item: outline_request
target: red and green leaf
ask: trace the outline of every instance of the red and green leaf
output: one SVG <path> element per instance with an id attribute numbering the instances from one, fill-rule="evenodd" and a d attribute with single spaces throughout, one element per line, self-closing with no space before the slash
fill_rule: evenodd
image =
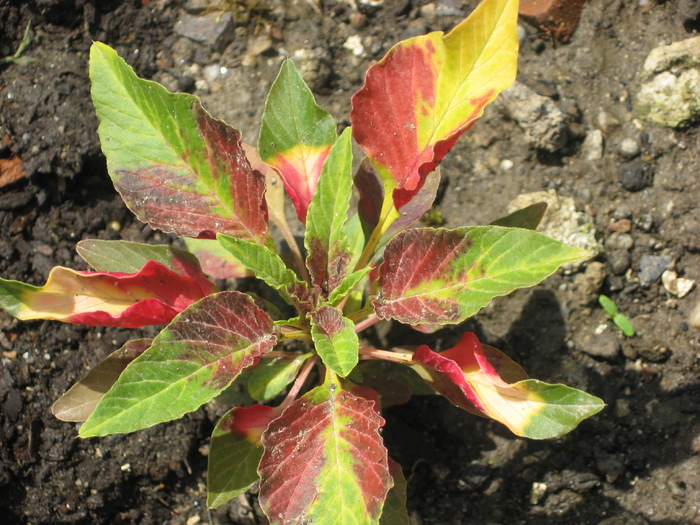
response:
<path id="1" fill-rule="evenodd" d="M 352 145 L 351 130 L 347 127 L 333 146 L 324 165 L 317 189 L 308 210 L 304 242 L 308 253 L 306 264 L 313 284 L 319 287 L 326 298 L 338 286 L 345 276 L 350 258 L 347 239 L 344 227 L 347 222 L 353 183 L 352 176 Z"/>
<path id="2" fill-rule="evenodd" d="M 373 403 L 344 391 L 334 382 L 327 382 L 294 402 L 279 418 L 271 423 L 262 438 L 264 452 L 258 469 L 261 476 L 260 503 L 272 525 L 307 523 L 362 524 L 377 524 L 387 493 L 392 485 L 388 464 L 388 456 L 379 433 L 384 421 L 376 411 Z"/>
<path id="3" fill-rule="evenodd" d="M 316 350 L 325 365 L 338 374 L 343 377 L 347 376 L 358 363 L 359 341 L 353 322 L 345 317 L 339 309 L 324 304 L 309 314 L 311 322 L 311 332 Z"/>
<path id="4" fill-rule="evenodd" d="M 209 281 L 203 272 L 198 258 L 191 253 L 167 245 L 152 245 L 120 240 L 111 241 L 105 240 L 92 239 L 81 241 L 77 244 L 76 249 L 81 258 L 96 270 L 102 272 L 112 272 L 133 273 L 137 272 L 150 260 L 157 262 L 178 274 L 190 277 L 200 283 L 202 290 L 208 294 L 218 291 L 215 285 Z M 199 242 L 207 242 L 203 240 Z"/>
<path id="5" fill-rule="evenodd" d="M 313 196 L 325 161 L 336 138 L 336 125 L 331 115 L 317 105 L 311 92 L 302 79 L 291 60 L 286 60 L 283 64 L 277 78 L 270 89 L 263 114 L 258 150 L 263 161 L 274 168 L 278 172 L 295 207 L 300 221 L 305 222 L 308 208 Z"/>
<path id="6" fill-rule="evenodd" d="M 191 237 L 213 238 L 217 232 L 265 243 L 268 235 L 268 218 L 265 200 L 265 180 L 263 175 L 251 168 L 241 144 L 240 132 L 209 115 L 194 96 L 186 94 L 171 94 L 157 83 L 140 79 L 113 49 L 101 43 L 94 43 L 90 52 L 90 76 L 92 83 L 92 96 L 100 122 L 98 130 L 111 178 L 128 207 L 143 221 L 157 229 Z"/>
<path id="7" fill-rule="evenodd" d="M 263 447 L 260 441 L 260 437 L 271 421 L 279 417 L 279 410 L 270 406 L 256 405 L 246 408 L 234 408 L 225 414 L 218 422 L 212 434 L 208 463 L 208 472 L 207 507 L 215 508 L 248 490 L 258 479 L 257 468 L 263 453 Z"/>
<path id="8" fill-rule="evenodd" d="M 198 259 L 204 273 L 215 279 L 223 279 L 249 277 L 254 274 L 248 270 L 215 239 L 200 239 L 185 237 L 184 240 L 188 250 Z"/>
<path id="9" fill-rule="evenodd" d="M 585 251 L 556 241 L 546 236 L 527 229 L 485 226 L 460 228 L 454 230 L 425 228 L 412 229 L 401 233 L 388 244 L 384 252 L 384 261 L 379 270 L 379 292 L 373 301 L 377 315 L 383 319 L 394 319 L 407 324 L 418 325 L 427 323 L 450 324 L 460 323 L 477 312 L 495 297 L 505 295 L 518 288 L 533 286 L 556 271 L 560 265 L 589 256 Z"/>
<path id="10" fill-rule="evenodd" d="M 271 318 L 249 297 L 239 292 L 222 292 L 206 297 L 183 312 L 153 340 L 152 346 L 126 368 L 118 380 L 102 399 L 93 413 L 80 429 L 81 437 L 100 436 L 115 433 L 124 433 L 150 427 L 161 422 L 176 419 L 209 401 L 230 385 L 241 371 L 254 364 L 255 360 L 273 348 L 276 342 Z"/>
<path id="11" fill-rule="evenodd" d="M 572 430 L 584 419 L 600 411 L 604 406 L 602 400 L 573 388 L 558 384 L 554 385 L 535 380 L 529 379 L 521 367 L 495 348 L 482 346 L 474 334 L 467 332 L 456 346 L 441 353 L 435 353 L 425 345 L 418 348 L 413 357 L 414 362 L 424 368 L 433 387 L 457 406 L 476 414 L 495 419 L 505 425 L 516 435 L 536 439 L 545 439 L 560 436 Z"/>
<path id="12" fill-rule="evenodd" d="M 285 300 L 294 305 L 301 311 L 308 311 L 312 306 L 310 293 L 305 282 L 298 279 L 295 273 L 285 265 L 284 261 L 275 253 L 266 247 L 238 238 L 219 235 L 217 239 L 225 249 L 241 262 L 244 267 L 251 271 L 260 279 L 279 292 Z"/>
<path id="13" fill-rule="evenodd" d="M 179 313 L 193 303 L 211 293 L 211 289 L 203 290 L 201 283 L 185 275 L 179 275 L 157 262 L 148 261 L 138 273 L 128 274 L 116 272 L 80 272 L 61 267 L 52 268 L 45 286 L 37 287 L 19 282 L 0 279 L 0 307 L 20 320 L 45 319 L 96 326 L 117 326 L 129 328 L 168 323 Z"/>
<path id="14" fill-rule="evenodd" d="M 353 96 L 350 117 L 356 140 L 371 160 L 388 191 L 392 192 L 394 206 L 399 209 L 409 202 L 424 183 L 426 177 L 442 159 L 463 132 L 467 130 L 482 113 L 485 106 L 512 83 L 516 76 L 518 44 L 517 33 L 518 0 L 484 0 L 470 16 L 445 36 L 441 31 L 411 38 L 394 46 L 380 62 L 368 70 L 364 86 Z"/>
<path id="15" fill-rule="evenodd" d="M 105 394 L 117 380 L 125 368 L 129 364 L 144 352 L 152 343 L 151 339 L 130 340 L 120 349 L 112 353 L 92 369 L 85 377 L 75 384 L 60 398 L 51 407 L 52 414 L 59 420 L 73 422 L 83 422 L 90 416 L 99 402 Z"/>

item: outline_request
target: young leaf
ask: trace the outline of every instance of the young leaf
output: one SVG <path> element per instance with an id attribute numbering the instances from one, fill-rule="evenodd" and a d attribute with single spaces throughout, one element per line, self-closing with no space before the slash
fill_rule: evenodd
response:
<path id="1" fill-rule="evenodd" d="M 188 276 L 199 282 L 206 294 L 218 291 L 213 283 L 208 280 L 202 271 L 199 260 L 191 253 L 167 245 L 152 245 L 120 240 L 111 241 L 105 240 L 92 239 L 81 241 L 77 244 L 76 249 L 81 258 L 96 270 L 102 272 L 113 272 L 134 273 L 138 271 L 150 260 L 157 262 L 178 274 Z"/>
<path id="2" fill-rule="evenodd" d="M 211 290 L 202 290 L 201 284 L 187 276 L 179 275 L 156 262 L 148 261 L 138 273 L 131 274 L 100 272 L 79 272 L 61 267 L 53 268 L 45 285 L 41 288 L 15 281 L 0 279 L 0 307 L 21 320 L 45 319 L 96 326 L 117 326 L 129 328 L 168 323 L 180 312 L 196 301 L 207 295 Z"/>
<path id="3" fill-rule="evenodd" d="M 258 478 L 257 468 L 263 453 L 260 437 L 271 421 L 279 416 L 277 409 L 267 406 L 256 405 L 246 408 L 234 408 L 225 414 L 218 422 L 212 434 L 208 463 L 207 507 L 212 508 L 217 507 L 248 490 Z"/>
<path id="4" fill-rule="evenodd" d="M 251 298 L 239 292 L 222 292 L 206 297 L 183 312 L 153 340 L 151 347 L 125 369 L 119 379 L 102 399 L 93 413 L 80 429 L 80 437 L 88 437 L 130 432 L 152 426 L 158 423 L 175 419 L 194 410 L 214 397 L 228 386 L 242 370 L 254 363 L 255 359 L 272 349 L 276 342 L 272 321 L 264 311 L 257 307 Z"/>
<path id="5" fill-rule="evenodd" d="M 294 380 L 303 364 L 312 354 L 309 353 L 301 355 L 292 355 L 271 359 L 263 359 L 256 366 L 248 382 L 248 390 L 252 398 L 258 401 L 266 401 L 271 399 L 280 394 L 288 384 Z"/>
<path id="6" fill-rule="evenodd" d="M 155 228 L 183 236 L 213 238 L 217 232 L 250 239 L 263 244 L 268 236 L 268 219 L 265 198 L 265 180 L 261 174 L 250 167 L 240 142 L 240 132 L 209 115 L 194 96 L 186 94 L 171 94 L 158 84 L 138 78 L 133 71 L 110 47 L 98 42 L 90 48 L 90 76 L 92 83 L 92 96 L 100 122 L 98 130 L 111 177 L 122 198 L 139 219 Z"/>
<path id="7" fill-rule="evenodd" d="M 394 483 L 393 487 L 388 492 L 379 523 L 379 525 L 411 525 L 406 506 L 407 492 L 407 483 L 400 464 L 389 458 L 389 470 Z"/>
<path id="8" fill-rule="evenodd" d="M 338 286 L 345 276 L 349 259 L 347 238 L 344 229 L 348 216 L 353 182 L 351 173 L 352 167 L 352 145 L 351 130 L 346 128 L 333 146 L 323 167 L 316 191 L 308 209 L 306 220 L 305 244 L 308 253 L 306 264 L 313 284 L 319 287 L 326 297 Z"/>
<path id="9" fill-rule="evenodd" d="M 198 239 L 186 237 L 183 239 L 189 251 L 199 260 L 203 272 L 215 279 L 223 279 L 249 277 L 254 274 L 248 270 L 230 253 L 216 240 L 210 239 Z"/>
<path id="10" fill-rule="evenodd" d="M 217 238 L 223 247 L 235 257 L 248 269 L 274 289 L 280 292 L 283 298 L 296 306 L 302 311 L 311 309 L 311 298 L 305 282 L 299 280 L 294 272 L 288 268 L 279 256 L 267 248 L 245 240 L 226 236 L 220 234 Z"/>
<path id="11" fill-rule="evenodd" d="M 329 304 L 335 306 L 352 291 L 353 288 L 371 271 L 371 267 L 364 267 L 357 271 L 347 275 L 345 277 L 331 293 L 328 299 Z"/>
<path id="12" fill-rule="evenodd" d="M 311 332 L 316 349 L 324 364 L 342 377 L 347 376 L 358 363 L 359 341 L 352 322 L 343 316 L 340 310 L 331 306 L 323 305 L 309 314 L 311 321 Z"/>
<path id="13" fill-rule="evenodd" d="M 308 207 L 311 201 L 326 158 L 336 138 L 336 126 L 333 118 L 316 104 L 313 95 L 302 79 L 291 60 L 285 60 L 278 75 L 269 92 L 263 114 L 258 149 L 261 158 L 278 172 L 295 207 L 300 221 L 305 222 Z"/>
<path id="14" fill-rule="evenodd" d="M 455 347 L 438 354 L 423 345 L 416 350 L 413 357 L 414 362 L 423 366 L 431 377 L 432 386 L 457 406 L 474 413 L 495 419 L 505 425 L 516 435 L 536 439 L 545 439 L 560 436 L 572 430 L 584 419 L 602 410 L 604 403 L 599 399 L 584 392 L 562 385 L 552 385 L 540 381 L 529 379 L 521 367 L 494 348 L 482 346 L 474 334 L 468 332 Z"/>
<path id="15" fill-rule="evenodd" d="M 526 207 L 494 221 L 490 224 L 495 226 L 514 227 L 536 230 L 545 214 L 548 206 L 546 202 L 539 202 Z"/>
<path id="16" fill-rule="evenodd" d="M 562 264 L 586 257 L 588 252 L 556 241 L 544 235 L 526 229 L 486 226 L 461 228 L 455 230 L 423 228 L 409 230 L 401 233 L 388 244 L 384 253 L 384 261 L 379 270 L 379 292 L 373 302 L 378 316 L 383 319 L 393 318 L 401 322 L 414 325 L 426 323 L 453 324 L 460 323 L 477 312 L 495 297 L 508 294 L 517 288 L 533 286 L 556 271 Z"/>
<path id="17" fill-rule="evenodd" d="M 258 469 L 261 476 L 260 503 L 272 525 L 307 523 L 346 525 L 370 525 L 378 522 L 387 493 L 392 484 L 387 462 L 388 456 L 379 433 L 384 421 L 374 408 L 374 403 L 344 391 L 335 383 L 326 383 L 297 400 L 276 420 L 271 423 L 263 435 L 264 452 Z"/>
<path id="18" fill-rule="evenodd" d="M 91 370 L 85 377 L 75 384 L 60 398 L 51 407 L 52 414 L 59 420 L 71 422 L 83 422 L 91 415 L 98 403 L 115 382 L 126 367 L 130 363 L 145 351 L 152 343 L 152 339 L 139 339 L 129 341 L 120 349 L 112 353 Z"/>
<path id="19" fill-rule="evenodd" d="M 512 83 L 516 76 L 518 43 L 516 31 L 519 0 L 484 0 L 469 17 L 446 35 L 436 32 L 409 39 L 394 46 L 381 61 L 367 72 L 364 86 L 353 96 L 350 117 L 356 140 L 371 160 L 389 191 L 393 190 L 393 201 L 397 210 L 403 207 L 421 187 L 428 173 L 432 171 L 458 139 L 482 113 L 485 106 Z"/>

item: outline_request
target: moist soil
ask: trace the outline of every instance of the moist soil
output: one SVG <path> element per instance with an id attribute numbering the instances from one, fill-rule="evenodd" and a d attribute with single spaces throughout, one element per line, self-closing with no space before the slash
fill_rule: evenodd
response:
<path id="1" fill-rule="evenodd" d="M 520 362 L 531 377 L 581 388 L 604 399 L 608 407 L 564 437 L 546 442 L 517 439 L 499 424 L 464 413 L 438 397 L 419 398 L 386 410 L 385 441 L 408 478 L 408 503 L 412 524 L 700 524 L 700 395 L 698 330 L 689 326 L 689 314 L 700 298 L 697 288 L 681 299 L 669 294 L 658 279 L 648 284 L 638 280 L 643 256 L 671 256 L 678 274 L 700 282 L 699 146 L 697 126 L 674 131 L 639 122 L 631 111 L 644 59 L 654 46 L 691 37 L 700 24 L 694 1 L 589 0 L 572 40 L 563 44 L 523 23 L 519 78 L 569 113 L 566 144 L 548 152 L 531 148 L 518 124 L 495 103 L 442 163 L 443 184 L 432 219 L 451 227 L 487 223 L 505 214 L 508 203 L 520 193 L 548 189 L 574 199 L 577 209 L 593 218 L 597 237 L 606 246 L 593 264 L 554 275 L 539 286 L 501 298 L 466 324 L 427 336 L 399 326 L 378 326 L 373 336 L 387 343 L 427 343 L 437 350 L 448 348 L 468 329 Z M 0 1 L 0 48 L 5 56 L 15 51 L 30 20 L 33 39 L 24 54 L 31 61 L 0 65 L 0 161 L 6 166 L 20 159 L 25 176 L 0 188 L 0 276 L 41 285 L 54 265 L 88 269 L 75 252 L 75 242 L 93 237 L 165 244 L 175 240 L 136 221 L 113 191 L 99 147 L 87 73 L 87 56 L 92 40 L 112 44 L 141 76 L 199 95 L 208 111 L 242 130 L 245 141 L 255 144 L 264 97 L 284 56 L 294 57 L 321 104 L 346 126 L 351 94 L 360 87 L 365 70 L 398 40 L 434 30 L 448 30 L 475 7 L 476 1 L 387 0 L 374 2 L 247 0 L 220 3 L 235 20 L 228 35 L 207 34 L 200 43 L 177 33 L 183 10 L 207 2 L 51 0 Z M 0 513 L 2 523 L 188 523 L 264 524 L 254 490 L 215 510 L 205 509 L 206 459 L 209 436 L 223 407 L 212 404 L 176 421 L 134 434 L 79 440 L 76 425 L 57 421 L 49 410 L 55 400 L 107 354 L 138 335 L 154 336 L 155 328 L 140 331 L 76 326 L 52 322 L 19 322 L 0 311 Z M 599 293 L 609 294 L 638 330 L 637 337 L 624 338 L 594 301 Z M 620 183 L 620 168 L 641 164 L 648 180 L 629 191 Z M 605 146 L 602 158 L 591 157 L 583 146 L 583 136 L 601 128 Z M 634 138 L 641 146 L 641 156 L 630 164 L 619 153 L 623 139 Z M 631 228 L 623 242 L 611 230 Z"/>

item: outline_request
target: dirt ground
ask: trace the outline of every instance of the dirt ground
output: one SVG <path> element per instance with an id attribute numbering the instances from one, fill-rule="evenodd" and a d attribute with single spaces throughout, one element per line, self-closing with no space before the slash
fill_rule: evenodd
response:
<path id="1" fill-rule="evenodd" d="M 534 147 L 516 117 L 496 103 L 442 163 L 443 185 L 437 205 L 447 227 L 487 223 L 505 214 L 508 203 L 520 193 L 547 190 L 574 199 L 576 209 L 592 219 L 602 252 L 578 270 L 556 274 L 540 286 L 500 299 L 465 325 L 424 337 L 402 327 L 377 326 L 377 336 L 392 341 L 426 341 L 439 350 L 448 347 L 465 330 L 477 331 L 482 339 L 512 356 L 534 378 L 579 387 L 606 400 L 607 408 L 562 439 L 540 442 L 517 439 L 500 425 L 464 413 L 440 398 L 420 398 L 386 411 L 385 441 L 409 480 L 409 509 L 413 524 L 642 524 L 675 525 L 700 523 L 700 333 L 689 325 L 690 311 L 700 300 L 697 288 L 681 299 L 668 293 L 659 279 L 639 279 L 651 257 L 670 256 L 679 275 L 700 282 L 700 146 L 697 126 L 674 130 L 640 122 L 632 112 L 645 58 L 654 47 L 693 36 L 700 23 L 693 0 L 589 0 L 572 40 L 563 44 L 523 23 L 519 79 L 557 106 L 568 119 L 557 147 Z M 0 0 L 0 53 L 13 54 L 30 19 L 34 37 L 24 54 L 31 62 L 0 65 L 0 161 L 8 165 L 19 158 L 26 177 L 0 188 L 0 276 L 42 285 L 53 265 L 87 269 L 74 250 L 75 242 L 91 237 L 159 243 L 173 240 L 135 221 L 112 189 L 99 148 L 87 76 L 87 52 L 93 39 L 113 45 L 140 75 L 201 96 L 207 110 L 242 130 L 245 141 L 255 143 L 264 97 L 284 56 L 293 57 L 323 106 L 346 126 L 351 94 L 360 87 L 365 70 L 398 40 L 433 30 L 448 30 L 475 7 L 477 0 L 323 0 L 244 0 L 223 2 L 228 12 L 213 15 L 228 31 L 196 34 L 182 8 L 208 4 L 204 1 L 134 0 Z M 130 435 L 80 441 L 75 425 L 56 421 L 48 410 L 53 402 L 101 358 L 133 337 L 133 331 L 84 327 L 48 322 L 20 323 L 0 311 L 0 522 L 11 524 L 85 523 L 264 524 L 254 491 L 212 512 L 205 509 L 206 457 L 209 436 L 223 407 L 210 405 L 180 420 Z M 638 336 L 624 339 L 595 301 L 599 293 L 609 294 L 637 328 Z M 603 152 L 596 155 L 584 138 L 602 130 Z M 647 177 L 638 188 L 624 182 L 621 172 Z M 640 145 L 634 156 L 622 146 L 626 138 Z"/>

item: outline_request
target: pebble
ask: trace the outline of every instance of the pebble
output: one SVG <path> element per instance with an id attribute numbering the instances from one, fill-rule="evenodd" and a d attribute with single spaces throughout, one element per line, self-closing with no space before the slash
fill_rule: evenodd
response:
<path id="1" fill-rule="evenodd" d="M 634 245 L 634 240 L 630 234 L 614 232 L 607 238 L 605 242 L 605 246 L 606 250 L 610 251 L 621 250 L 630 250 Z"/>
<path id="2" fill-rule="evenodd" d="M 630 255 L 627 250 L 614 250 L 608 253 L 608 261 L 610 265 L 613 274 L 619 276 L 624 275 L 631 265 L 631 259 Z"/>
<path id="3" fill-rule="evenodd" d="M 602 159 L 603 155 L 604 142 L 603 141 L 603 131 L 596 129 L 587 133 L 581 148 L 581 153 L 584 159 L 588 161 L 594 161 Z"/>
<path id="4" fill-rule="evenodd" d="M 616 220 L 628 219 L 632 217 L 632 211 L 630 206 L 626 203 L 622 203 L 615 208 L 612 213 L 612 218 Z"/>
<path id="5" fill-rule="evenodd" d="M 610 330 L 606 330 L 601 333 L 586 337 L 576 346 L 583 352 L 593 357 L 609 360 L 615 359 L 618 355 L 620 351 L 620 343 L 618 337 Z"/>
<path id="6" fill-rule="evenodd" d="M 606 111 L 601 111 L 596 117 L 596 123 L 598 127 L 603 133 L 607 135 L 616 129 L 621 125 L 620 121 L 612 114 Z"/>
<path id="7" fill-rule="evenodd" d="M 638 156 L 641 150 L 640 146 L 636 140 L 630 137 L 623 139 L 619 146 L 619 152 L 620 156 L 626 159 L 632 159 Z"/>
<path id="8" fill-rule="evenodd" d="M 351 51 L 353 55 L 357 57 L 361 57 L 365 55 L 365 50 L 361 40 L 361 37 L 357 35 L 352 35 L 344 42 L 343 47 L 345 49 Z"/>
<path id="9" fill-rule="evenodd" d="M 695 284 L 694 280 L 683 278 L 679 278 L 675 271 L 667 269 L 662 273 L 661 278 L 664 288 L 670 293 L 680 298 L 684 297 L 691 291 Z"/>
<path id="10" fill-rule="evenodd" d="M 175 32 L 179 35 L 187 38 L 196 42 L 205 43 L 209 45 L 216 51 L 221 52 L 233 40 L 234 32 L 234 24 L 232 12 L 212 12 L 197 16 L 184 13 L 175 25 Z"/>
<path id="11" fill-rule="evenodd" d="M 700 301 L 698 301 L 693 308 L 688 316 L 688 325 L 695 329 L 700 329 Z"/>
<path id="12" fill-rule="evenodd" d="M 640 263 L 639 280 L 642 285 L 648 286 L 657 281 L 668 267 L 673 261 L 673 257 L 666 255 L 660 256 L 642 255 Z"/>
<path id="13" fill-rule="evenodd" d="M 631 192 L 637 192 L 652 184 L 653 176 L 653 171 L 650 164 L 641 160 L 636 160 L 620 167 L 618 173 L 620 182 L 623 188 Z"/>

